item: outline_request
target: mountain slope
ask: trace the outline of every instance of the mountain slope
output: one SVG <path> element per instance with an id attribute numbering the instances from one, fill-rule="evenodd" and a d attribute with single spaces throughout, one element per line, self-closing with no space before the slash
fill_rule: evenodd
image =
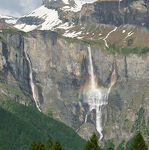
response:
<path id="1" fill-rule="evenodd" d="M 54 138 L 55 140 L 58 139 L 62 142 L 62 144 L 66 150 L 78 150 L 82 148 L 85 142 L 85 141 L 80 138 L 72 129 L 66 126 L 62 123 L 46 116 L 38 111 L 37 109 L 32 106 L 26 107 L 23 105 L 17 103 L 12 100 L 8 101 L 0 101 L 0 147 L 1 147 L 5 150 L 13 150 L 11 149 L 20 150 L 26 150 L 30 143 L 34 140 L 41 140 L 45 142 L 50 137 Z"/>

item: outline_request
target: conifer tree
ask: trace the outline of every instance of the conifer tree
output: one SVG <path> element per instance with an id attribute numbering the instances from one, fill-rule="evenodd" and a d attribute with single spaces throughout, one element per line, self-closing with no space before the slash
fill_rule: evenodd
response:
<path id="1" fill-rule="evenodd" d="M 148 150 L 148 148 L 146 144 L 142 135 L 140 134 L 142 133 L 139 133 L 135 136 L 134 141 L 131 147 L 131 150 Z"/>
<path id="2" fill-rule="evenodd" d="M 103 150 L 99 147 L 98 143 L 98 139 L 95 133 L 93 133 L 93 134 L 89 140 L 87 142 L 85 146 L 84 150 Z"/>
<path id="3" fill-rule="evenodd" d="M 28 150 L 37 150 L 38 143 L 37 145 L 36 141 L 33 141 L 31 145 L 29 146 Z"/>
<path id="4" fill-rule="evenodd" d="M 47 150 L 54 150 L 54 144 L 52 138 L 49 138 L 48 142 L 47 143 Z"/>
<path id="5" fill-rule="evenodd" d="M 37 145 L 37 149 L 35 150 L 45 150 L 45 146 L 40 140 Z"/>
<path id="6" fill-rule="evenodd" d="M 29 146 L 28 150 L 45 150 L 45 145 L 41 142 L 39 141 L 38 143 L 34 141 L 33 141 L 31 145 Z"/>
<path id="7" fill-rule="evenodd" d="M 62 146 L 59 140 L 58 139 L 55 143 L 54 150 L 63 150 Z"/>

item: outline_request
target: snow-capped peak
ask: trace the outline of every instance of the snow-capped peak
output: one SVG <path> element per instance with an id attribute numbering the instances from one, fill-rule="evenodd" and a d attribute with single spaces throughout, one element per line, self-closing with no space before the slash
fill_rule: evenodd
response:
<path id="1" fill-rule="evenodd" d="M 65 12 L 66 11 L 76 12 L 81 11 L 83 5 L 89 3 L 93 3 L 99 0 L 43 0 L 43 3 L 44 5 L 38 8 L 27 15 L 23 16 L 19 19 L 15 19 L 15 20 L 10 18 L 6 20 L 5 21 L 10 24 L 14 25 L 14 27 L 25 32 L 29 32 L 36 29 L 41 30 L 51 30 L 60 29 L 67 30 L 73 27 L 74 23 L 70 21 L 65 21 L 68 20 L 64 18 L 67 17 L 60 14 L 61 10 Z"/>
<path id="2" fill-rule="evenodd" d="M 17 22 L 17 18 L 16 18 L 9 16 L 4 15 L 0 15 L 0 19 L 4 19 L 6 23 L 11 24 L 15 24 Z"/>
<path id="3" fill-rule="evenodd" d="M 47 7 L 43 6 L 39 7 L 39 8 L 35 10 L 31 13 L 23 17 L 32 17 L 40 19 L 44 20 L 43 21 L 40 25 L 31 25 L 23 24 L 25 23 L 15 25 L 15 27 L 26 32 L 28 32 L 38 28 L 41 30 L 52 30 L 53 28 L 63 22 L 59 19 L 58 12 L 54 9 L 48 9 Z"/>

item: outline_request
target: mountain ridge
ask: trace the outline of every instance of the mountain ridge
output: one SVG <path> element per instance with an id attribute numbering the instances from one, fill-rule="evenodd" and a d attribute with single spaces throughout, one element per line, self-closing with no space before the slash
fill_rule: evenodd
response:
<path id="1" fill-rule="evenodd" d="M 71 5 L 75 7 L 81 3 L 79 0 L 75 1 L 71 0 L 68 4 L 68 2 L 58 1 L 44 1 L 42 6 L 38 8 L 30 13 L 18 19 L 13 22 L 12 18 L 6 19 L 6 22 L 10 24 L 12 21 L 14 27 L 25 32 L 29 32 L 33 30 L 51 30 L 56 32 L 66 37 L 73 38 L 89 40 L 98 42 L 105 45 L 104 50 L 114 45 L 117 47 L 133 48 L 138 48 L 143 49 L 149 47 L 147 38 L 149 34 L 148 27 L 148 2 L 144 0 L 140 0 L 134 1 L 135 0 L 127 1 L 129 0 L 121 1 L 97 1 L 95 0 L 86 2 L 82 1 L 82 5 L 80 6 L 81 10 L 77 11 L 69 10 L 64 10 L 63 7 L 71 4 Z"/>

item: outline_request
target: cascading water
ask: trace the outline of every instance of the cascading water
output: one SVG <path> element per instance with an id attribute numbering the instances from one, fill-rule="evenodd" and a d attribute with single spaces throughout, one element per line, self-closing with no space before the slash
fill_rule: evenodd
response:
<path id="1" fill-rule="evenodd" d="M 91 49 L 92 48 L 88 47 L 89 60 L 90 80 L 90 88 L 86 94 L 86 99 L 89 106 L 90 111 L 92 111 L 94 108 L 96 111 L 96 128 L 100 135 L 100 141 L 103 137 L 102 130 L 103 130 L 102 125 L 102 112 L 101 108 L 103 105 L 107 105 L 108 103 L 108 96 L 110 92 L 113 85 L 114 85 L 114 81 L 110 86 L 109 89 L 104 90 L 99 88 L 98 87 L 96 83 L 95 78 L 93 63 L 92 58 Z M 85 119 L 85 123 L 87 121 L 86 117 Z"/>
<path id="2" fill-rule="evenodd" d="M 29 64 L 29 68 L 30 74 L 29 73 L 30 80 L 30 84 L 32 92 L 33 98 L 35 102 L 36 106 L 41 113 L 41 110 L 37 100 L 37 97 L 35 91 L 35 86 L 33 80 L 33 74 L 31 64 L 31 62 L 27 53 L 27 51 L 25 51 L 25 55 L 27 60 Z"/>

